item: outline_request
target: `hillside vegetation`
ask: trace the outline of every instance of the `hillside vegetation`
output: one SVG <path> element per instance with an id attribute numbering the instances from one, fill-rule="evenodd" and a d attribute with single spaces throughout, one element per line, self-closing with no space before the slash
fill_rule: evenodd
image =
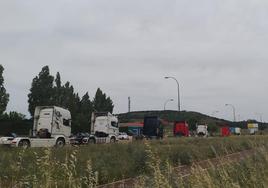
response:
<path id="1" fill-rule="evenodd" d="M 144 117 L 147 116 L 157 116 L 161 118 L 170 122 L 179 121 L 187 121 L 190 127 L 190 129 L 194 130 L 195 128 L 196 123 L 203 124 L 207 124 L 212 127 L 212 126 L 216 126 L 218 127 L 223 125 L 227 125 L 231 127 L 239 127 L 243 129 L 247 129 L 247 124 L 248 122 L 252 122 L 259 123 L 261 131 L 262 129 L 268 128 L 268 124 L 266 123 L 262 123 L 258 122 L 255 120 L 242 121 L 238 122 L 233 122 L 226 120 L 213 117 L 197 112 L 185 111 L 177 112 L 179 111 L 138 111 L 136 112 L 132 112 L 128 113 L 118 114 L 119 119 L 121 123 L 134 122 L 142 122 Z"/>

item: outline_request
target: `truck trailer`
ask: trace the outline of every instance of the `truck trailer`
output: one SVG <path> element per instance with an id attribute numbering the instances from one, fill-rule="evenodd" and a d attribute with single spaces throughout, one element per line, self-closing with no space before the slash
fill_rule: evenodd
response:
<path id="1" fill-rule="evenodd" d="M 69 143 L 69 138 L 71 134 L 71 113 L 67 110 L 59 107 L 53 106 L 40 106 L 35 108 L 33 129 L 31 135 L 28 137 L 17 137 L 12 140 L 11 146 L 16 147 L 21 147 L 25 148 L 32 147 L 63 147 L 64 145 Z"/>
<path id="2" fill-rule="evenodd" d="M 163 137 L 163 127 L 160 120 L 157 116 L 148 116 L 144 118 L 143 135 L 145 138 L 150 139 L 162 139 Z"/>

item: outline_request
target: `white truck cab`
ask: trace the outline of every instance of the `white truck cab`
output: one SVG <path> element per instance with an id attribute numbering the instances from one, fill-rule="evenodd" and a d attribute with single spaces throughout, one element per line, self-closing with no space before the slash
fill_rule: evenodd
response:
<path id="1" fill-rule="evenodd" d="M 237 135 L 241 135 L 241 128 L 237 127 L 236 126 L 234 134 Z"/>
<path id="2" fill-rule="evenodd" d="M 208 137 L 208 126 L 206 125 L 196 125 L 197 129 L 197 136 L 202 137 Z"/>
<path id="3" fill-rule="evenodd" d="M 22 147 L 26 148 L 29 147 L 52 147 L 54 146 L 61 147 L 68 143 L 69 143 L 69 138 L 71 134 L 71 115 L 69 111 L 65 109 L 59 107 L 53 106 L 40 106 L 36 107 L 34 115 L 34 122 L 32 134 L 30 137 L 17 137 L 12 141 L 11 146 Z"/>
<path id="4" fill-rule="evenodd" d="M 117 117 L 108 112 L 101 112 L 99 113 L 92 113 L 91 124 L 91 136 L 87 139 L 90 139 L 86 142 L 91 143 L 113 143 L 117 141 L 118 141 L 119 132 L 118 119 Z"/>
<path id="5" fill-rule="evenodd" d="M 249 123 L 248 126 L 249 131 L 250 135 L 254 135 L 259 131 L 259 127 L 258 123 Z"/>

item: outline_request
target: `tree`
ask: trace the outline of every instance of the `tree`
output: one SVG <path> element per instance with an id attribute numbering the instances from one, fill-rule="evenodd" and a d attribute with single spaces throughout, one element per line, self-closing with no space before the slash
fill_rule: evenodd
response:
<path id="1" fill-rule="evenodd" d="M 188 120 L 189 128 L 191 131 L 195 131 L 196 129 L 196 125 L 198 121 L 196 118 L 192 117 Z"/>
<path id="2" fill-rule="evenodd" d="M 50 75 L 49 67 L 47 66 L 46 66 L 42 68 L 42 69 L 38 76 L 37 76 L 33 79 L 32 84 L 30 91 L 30 92 L 28 95 L 28 101 L 29 105 L 28 109 L 32 117 L 34 115 L 34 111 L 36 106 L 43 106 L 54 105 L 54 92 L 53 87 L 54 77 Z"/>
<path id="3" fill-rule="evenodd" d="M 55 80 L 56 86 L 56 88 L 61 88 L 61 77 L 59 72 L 57 72 Z"/>
<path id="4" fill-rule="evenodd" d="M 113 101 L 109 98 L 111 97 L 106 97 L 106 94 L 102 92 L 100 88 L 98 88 L 96 92 L 95 97 L 93 101 L 93 109 L 98 112 L 105 111 L 113 113 L 111 112 L 113 112 L 113 107 L 114 109 Z"/>
<path id="5" fill-rule="evenodd" d="M 212 134 L 218 132 L 219 131 L 219 127 L 215 124 L 217 123 L 209 123 L 208 126 L 208 131 L 212 133 Z"/>
<path id="6" fill-rule="evenodd" d="M 73 121 L 74 129 L 75 132 L 82 131 L 88 131 L 90 130 L 91 114 L 93 110 L 92 107 L 92 102 L 90 100 L 90 96 L 89 98 L 88 91 L 82 98 L 80 102 L 79 108 L 78 112 Z"/>
<path id="7" fill-rule="evenodd" d="M 12 112 L 2 114 L 0 117 L 0 120 L 4 120 L 17 121 L 21 121 L 26 119 L 26 116 L 23 114 L 19 113 L 15 111 L 10 111 Z"/>
<path id="8" fill-rule="evenodd" d="M 61 79 L 60 73 L 58 72 L 57 72 L 55 80 L 54 93 L 54 105 L 58 106 L 62 106 L 63 104 L 64 97 L 63 94 L 63 89 Z"/>
<path id="9" fill-rule="evenodd" d="M 6 109 L 7 105 L 9 101 L 9 95 L 6 91 L 5 87 L 4 86 L 4 78 L 3 76 L 4 68 L 1 64 L 0 67 L 0 114 L 4 114 L 3 113 Z"/>
<path id="10" fill-rule="evenodd" d="M 91 103 L 90 98 L 88 92 L 82 97 L 80 104 L 80 111 L 81 113 L 91 115 L 92 109 L 93 108 L 92 105 L 92 101 Z"/>
<path id="11" fill-rule="evenodd" d="M 69 109 L 73 117 L 78 112 L 80 104 L 80 98 L 78 94 L 79 93 L 74 93 L 74 89 L 70 82 L 66 82 L 66 84 L 62 87 L 62 91 L 61 96 L 62 94 L 62 100 L 61 107 Z"/>

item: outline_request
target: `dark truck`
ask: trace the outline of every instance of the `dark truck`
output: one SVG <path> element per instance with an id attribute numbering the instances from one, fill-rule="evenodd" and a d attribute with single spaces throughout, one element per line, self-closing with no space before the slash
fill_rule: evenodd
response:
<path id="1" fill-rule="evenodd" d="M 157 116 L 146 116 L 148 117 L 144 117 L 144 121 L 143 134 L 145 138 L 150 139 L 156 138 L 157 139 L 162 139 L 163 137 L 163 127 L 160 120 Z"/>

